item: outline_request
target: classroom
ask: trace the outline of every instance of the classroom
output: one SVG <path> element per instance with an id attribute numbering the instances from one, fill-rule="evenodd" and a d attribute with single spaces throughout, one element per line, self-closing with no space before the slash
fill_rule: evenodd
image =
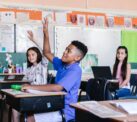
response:
<path id="1" fill-rule="evenodd" d="M 137 120 L 137 6 L 137 0 L 105 0 L 101 1 L 97 0 L 71 0 L 67 1 L 63 0 L 29 0 L 25 1 L 21 0 L 0 0 L 0 122 L 136 122 Z"/>

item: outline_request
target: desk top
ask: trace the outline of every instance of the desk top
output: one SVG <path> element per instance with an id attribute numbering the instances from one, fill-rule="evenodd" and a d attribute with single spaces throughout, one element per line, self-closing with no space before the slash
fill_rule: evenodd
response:
<path id="1" fill-rule="evenodd" d="M 116 107 L 109 103 L 112 101 L 102 101 L 98 102 L 98 103 L 112 109 L 113 110 L 123 113 L 127 116 L 123 117 L 115 117 L 110 119 L 118 121 L 122 122 L 126 122 L 124 121 L 129 122 L 136 122 L 137 120 L 137 114 L 132 115 L 127 113 L 120 109 Z M 80 106 L 79 103 L 75 103 L 77 104 L 71 104 L 72 107 L 76 109 L 79 109 L 85 111 L 89 111 L 90 113 L 90 110 L 88 110 L 85 108 Z M 129 102 L 133 102 L 137 101 L 137 100 L 132 100 L 134 99 L 130 100 L 132 99 L 128 100 L 113 100 L 113 102 L 121 102 L 119 101 L 123 102 L 127 102 L 125 101 Z M 92 114 L 94 114 L 93 112 Z"/>
<path id="2" fill-rule="evenodd" d="M 4 76 L 15 75 L 25 75 L 21 73 L 0 73 L 0 76 Z"/>
<path id="3" fill-rule="evenodd" d="M 31 83 L 28 81 L 24 81 L 22 80 L 18 81 L 14 80 L 16 81 L 12 80 L 14 81 L 0 81 L 0 84 L 4 84 L 13 83 Z"/>
<path id="4" fill-rule="evenodd" d="M 34 92 L 31 91 L 31 93 L 19 91 L 11 89 L 2 89 L 1 92 L 7 95 L 14 96 L 12 97 L 19 98 L 33 97 L 46 96 L 55 96 L 62 95 L 66 95 L 66 93 L 64 92 L 46 92 L 34 90 Z"/>

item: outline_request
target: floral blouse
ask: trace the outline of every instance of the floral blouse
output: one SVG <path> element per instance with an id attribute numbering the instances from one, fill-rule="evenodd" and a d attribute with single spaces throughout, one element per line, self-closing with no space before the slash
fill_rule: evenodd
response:
<path id="1" fill-rule="evenodd" d="M 43 57 L 41 62 L 34 66 L 35 65 L 33 65 L 27 69 L 25 76 L 25 79 L 31 82 L 32 85 L 40 85 L 47 84 L 47 68 L 48 62 L 46 58 L 44 57 Z"/>

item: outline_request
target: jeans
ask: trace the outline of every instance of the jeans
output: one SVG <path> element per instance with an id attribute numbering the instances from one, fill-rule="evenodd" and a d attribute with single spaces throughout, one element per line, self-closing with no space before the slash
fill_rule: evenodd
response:
<path id="1" fill-rule="evenodd" d="M 128 96 L 132 95 L 131 94 L 130 89 L 125 88 L 121 88 L 118 90 L 116 90 L 116 98 Z"/>

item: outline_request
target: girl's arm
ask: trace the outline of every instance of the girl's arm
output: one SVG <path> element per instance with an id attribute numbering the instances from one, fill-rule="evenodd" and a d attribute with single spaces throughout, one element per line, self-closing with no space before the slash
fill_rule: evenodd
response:
<path id="1" fill-rule="evenodd" d="M 128 85 L 129 81 L 130 83 L 131 70 L 131 65 L 129 64 L 127 64 L 127 71 L 126 78 L 122 83 L 121 85 L 120 83 L 120 87 L 122 87 Z"/>
<path id="2" fill-rule="evenodd" d="M 34 38 L 33 32 L 29 30 L 30 31 L 26 31 L 28 32 L 28 37 L 34 44 L 35 42 L 35 44 L 39 49 L 42 53 L 43 52 L 42 48 L 38 45 L 36 40 Z"/>

